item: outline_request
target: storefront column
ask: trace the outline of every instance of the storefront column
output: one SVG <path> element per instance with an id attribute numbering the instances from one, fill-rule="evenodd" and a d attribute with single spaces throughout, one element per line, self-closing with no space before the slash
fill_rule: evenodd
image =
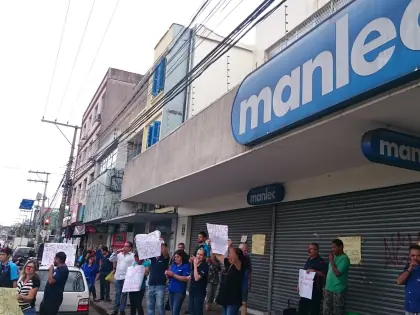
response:
<path id="1" fill-rule="evenodd" d="M 271 223 L 272 221 L 271 232 L 270 254 L 270 262 L 269 277 L 268 288 L 268 292 L 267 307 L 268 313 L 269 315 L 272 309 L 272 287 L 273 283 L 274 267 L 274 258 L 275 242 L 276 220 L 276 213 L 277 207 L 278 206 L 274 205 L 272 211 L 272 218 Z"/>

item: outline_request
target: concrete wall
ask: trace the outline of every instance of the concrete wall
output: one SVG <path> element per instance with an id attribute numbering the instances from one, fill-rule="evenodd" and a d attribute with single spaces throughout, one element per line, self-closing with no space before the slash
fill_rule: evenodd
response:
<path id="1" fill-rule="evenodd" d="M 330 1 L 327 0 L 302 0 L 298 1 L 288 1 L 278 9 L 260 24 L 256 28 L 256 47 L 254 51 L 254 66 L 261 66 L 266 60 L 266 55 L 265 57 L 266 50 L 293 29 L 324 5 Z"/>
<path id="2" fill-rule="evenodd" d="M 231 107 L 236 92 L 235 88 L 197 115 L 189 120 L 171 134 L 135 158 L 127 164 L 123 184 L 122 199 L 126 199 L 135 194 L 191 174 L 217 164 L 244 152 L 249 149 L 238 144 L 231 135 L 230 115 Z M 208 139 L 204 143 L 203 139 Z"/>
<path id="3" fill-rule="evenodd" d="M 190 118 L 200 112 L 230 90 L 242 82 L 242 80 L 254 69 L 253 60 L 253 53 L 251 49 L 246 49 L 238 46 L 232 48 L 224 55 L 205 70 L 203 74 L 194 81 L 189 88 L 187 109 L 188 107 L 188 113 L 187 117 Z M 202 61 L 224 38 L 213 33 L 209 29 L 203 33 L 199 32 L 201 36 L 195 36 L 194 40 L 192 61 L 191 68 L 192 68 Z"/>

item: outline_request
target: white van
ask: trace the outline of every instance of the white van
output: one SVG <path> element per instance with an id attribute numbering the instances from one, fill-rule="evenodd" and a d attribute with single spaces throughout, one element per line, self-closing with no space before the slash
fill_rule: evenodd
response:
<path id="1" fill-rule="evenodd" d="M 63 301 L 58 314 L 67 315 L 89 315 L 89 291 L 87 282 L 82 270 L 76 267 L 68 267 L 69 271 L 69 274 L 67 282 L 65 286 Z M 41 266 L 37 273 L 38 273 L 41 281 L 41 286 L 36 298 L 36 309 L 38 314 L 40 305 L 43 298 L 45 286 L 48 278 L 48 266 Z"/>

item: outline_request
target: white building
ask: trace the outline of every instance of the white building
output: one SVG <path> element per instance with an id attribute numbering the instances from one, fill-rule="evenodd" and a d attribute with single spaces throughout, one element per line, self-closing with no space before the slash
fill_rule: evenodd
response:
<path id="1" fill-rule="evenodd" d="M 244 80 L 239 87 L 233 89 L 127 165 L 123 184 L 122 201 L 177 206 L 178 218 L 176 242 L 184 242 L 194 248 L 198 231 L 206 229 L 206 223 L 229 225 L 229 236 L 237 246 L 243 234 L 247 236 L 253 265 L 253 282 L 249 297 L 250 312 L 280 312 L 287 307 L 287 300 L 299 301 L 296 291 L 298 272 L 307 259 L 307 247 L 312 242 L 320 243 L 321 256 L 328 257 L 333 239 L 341 237 L 352 263 L 349 275 L 347 310 L 358 314 L 391 315 L 404 311 L 404 288 L 396 285 L 395 281 L 407 262 L 408 245 L 420 242 L 417 220 L 420 212 L 420 120 L 418 115 L 420 46 L 418 20 L 420 8 L 416 0 L 384 1 L 380 0 L 348 1 L 331 0 L 312 15 L 310 10 L 302 10 L 307 18 L 281 38 L 269 38 L 265 30 L 282 29 L 281 10 L 277 18 L 268 19 L 259 26 L 255 59 L 261 66 Z M 275 198 L 268 201 L 268 193 Z"/>

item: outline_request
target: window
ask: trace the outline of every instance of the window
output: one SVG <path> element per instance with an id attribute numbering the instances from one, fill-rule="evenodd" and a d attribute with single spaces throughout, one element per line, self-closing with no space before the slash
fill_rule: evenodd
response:
<path id="1" fill-rule="evenodd" d="M 87 179 L 88 178 L 84 179 L 83 184 L 82 198 L 81 196 L 82 200 L 84 198 L 86 194 L 87 184 Z"/>
<path id="2" fill-rule="evenodd" d="M 83 278 L 81 271 L 75 271 L 71 270 L 69 273 L 68 279 L 65 286 L 64 291 L 65 292 L 84 292 L 85 288 Z M 38 270 L 37 273 L 40 277 L 41 285 L 39 289 L 39 291 L 43 292 L 48 279 L 48 270 Z"/>
<path id="3" fill-rule="evenodd" d="M 166 58 L 163 58 L 155 67 L 155 68 L 153 76 L 152 93 L 153 96 L 157 96 L 164 88 L 166 71 Z"/>
<path id="4" fill-rule="evenodd" d="M 94 180 L 94 173 L 91 173 L 89 176 L 89 184 L 91 184 Z"/>
<path id="5" fill-rule="evenodd" d="M 115 168 L 117 156 L 117 149 L 115 149 L 112 153 L 108 155 L 105 159 L 100 162 L 100 172 L 101 174 L 110 169 Z"/>
<path id="6" fill-rule="evenodd" d="M 147 148 L 148 148 L 159 141 L 160 133 L 161 122 L 159 121 L 155 121 L 150 125 L 148 126 L 147 143 Z"/>

